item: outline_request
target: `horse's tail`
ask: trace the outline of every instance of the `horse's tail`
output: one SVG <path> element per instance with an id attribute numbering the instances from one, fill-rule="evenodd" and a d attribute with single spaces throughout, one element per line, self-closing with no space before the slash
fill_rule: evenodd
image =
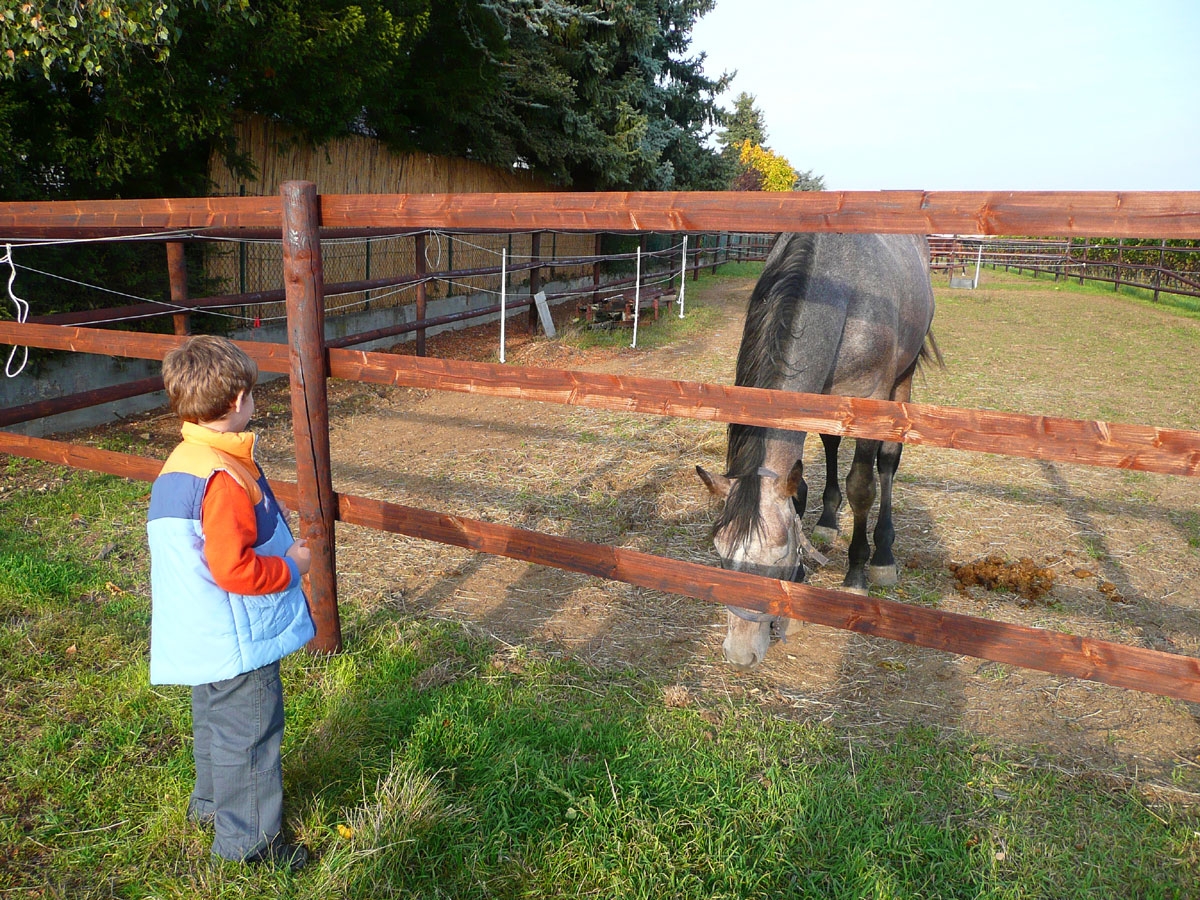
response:
<path id="1" fill-rule="evenodd" d="M 931 362 L 935 362 L 939 368 L 945 370 L 946 367 L 943 356 L 937 343 L 932 326 L 927 333 L 918 356 L 918 367 Z"/>

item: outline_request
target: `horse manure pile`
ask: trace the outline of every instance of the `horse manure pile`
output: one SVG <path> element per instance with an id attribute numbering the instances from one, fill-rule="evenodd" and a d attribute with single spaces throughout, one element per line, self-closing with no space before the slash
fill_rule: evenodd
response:
<path id="1" fill-rule="evenodd" d="M 949 563 L 948 568 L 957 580 L 961 592 L 972 586 L 981 586 L 988 590 L 1010 590 L 1029 602 L 1038 601 L 1052 589 L 1055 577 L 1054 573 L 1046 568 L 1037 566 L 1030 558 L 1022 558 L 1015 562 L 1010 562 L 998 554 L 992 554 L 979 560 L 964 564 Z"/>

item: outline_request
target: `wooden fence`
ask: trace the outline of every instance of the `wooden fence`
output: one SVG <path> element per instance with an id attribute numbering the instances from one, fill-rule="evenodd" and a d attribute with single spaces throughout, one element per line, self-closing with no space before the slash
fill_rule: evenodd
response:
<path id="1" fill-rule="evenodd" d="M 982 266 L 1038 275 L 1047 274 L 1058 280 L 1077 279 L 1079 284 L 1089 281 L 1111 284 L 1115 291 L 1122 287 L 1140 288 L 1149 292 L 1156 303 L 1163 294 L 1200 299 L 1200 246 L 1178 246 L 1179 242 L 1171 244 L 1164 238 L 1152 242 L 1082 238 L 1043 239 L 942 236 L 930 240 L 933 269 L 968 274 Z"/>
<path id="2" fill-rule="evenodd" d="M 558 256 L 553 246 L 558 243 L 540 232 L 524 235 L 534 254 L 524 262 L 467 269 L 429 271 L 425 251 L 430 234 L 419 232 L 410 236 L 409 265 L 400 267 L 400 274 L 350 282 L 325 284 L 325 316 L 330 317 L 356 312 L 355 305 L 343 302 L 347 294 L 397 293 L 402 289 L 412 289 L 412 320 L 393 324 L 327 339 L 326 347 L 346 347 L 413 334 L 416 354 L 424 357 L 427 330 L 528 308 L 525 327 L 534 331 L 538 323 L 534 294 L 543 293 L 551 306 L 574 298 L 578 312 L 590 322 L 602 308 L 611 320 L 631 311 L 637 296 L 641 314 L 658 311 L 659 300 L 684 279 L 728 261 L 761 260 L 769 248 L 770 237 L 759 235 L 701 235 L 689 245 L 674 235 L 641 235 L 641 280 L 621 275 L 620 266 L 631 266 L 638 252 L 601 254 L 575 258 Z M 286 300 L 284 288 L 190 298 L 182 241 L 165 240 L 171 303 L 155 302 L 27 317 L 30 324 L 119 326 L 125 322 L 172 316 L 175 334 L 191 333 L 191 312 L 238 309 L 245 324 L 274 318 Z M 0 408 L 0 428 L 136 397 L 162 390 L 162 378 L 156 376 Z M 502 277 L 511 292 L 505 304 L 467 304 L 463 310 L 433 316 L 427 315 L 431 284 L 486 279 L 494 283 Z M 575 288 L 545 292 L 542 284 L 561 278 L 564 267 L 569 274 L 590 273 L 590 281 L 577 278 Z M 646 237 L 657 237 L 660 244 L 676 240 L 675 246 L 656 251 L 645 251 Z M 602 235 L 573 236 L 600 251 Z M 274 246 L 278 269 L 282 264 L 282 246 Z M 544 243 L 552 246 L 549 257 L 539 253 Z M 281 270 L 272 279 L 282 285 Z M 618 277 L 606 277 L 613 267 Z M 394 308 L 400 303 L 380 304 Z"/>
<path id="3" fill-rule="evenodd" d="M 795 194 L 599 194 L 318 197 L 312 183 L 285 184 L 279 198 L 0 204 L 0 236 L 154 233 L 164 229 L 271 229 L 282 232 L 289 336 L 288 345 L 242 344 L 264 371 L 290 373 L 298 482 L 276 485 L 281 497 L 300 512 L 301 532 L 314 550 L 309 596 L 318 630 L 311 649 L 332 653 L 342 646 L 337 610 L 333 530 L 340 520 L 703 599 L 944 650 L 1194 701 L 1200 700 L 1200 659 L 785 582 L 332 492 L 325 385 L 328 377 L 461 391 L 485 395 L 867 437 L 1195 477 L 1200 474 L 1200 432 L 661 380 L 386 355 L 326 347 L 323 336 L 321 229 L 453 228 L 776 232 L 781 230 L 1059 234 L 1192 238 L 1200 236 L 1200 193 L 1063 193 L 947 194 L 915 192 Z M 0 342 L 159 360 L 181 337 L 120 333 L 85 328 L 1 322 Z M 0 433 L 0 451 L 151 481 L 159 461 Z"/>

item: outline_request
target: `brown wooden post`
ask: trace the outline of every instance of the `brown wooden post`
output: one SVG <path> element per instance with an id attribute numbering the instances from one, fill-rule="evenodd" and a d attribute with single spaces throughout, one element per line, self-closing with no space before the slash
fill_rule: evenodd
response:
<path id="1" fill-rule="evenodd" d="M 336 497 L 332 489 L 327 400 L 328 361 L 324 343 L 324 295 L 323 266 L 319 234 L 319 205 L 315 184 L 303 181 L 286 181 L 281 187 L 283 211 L 283 270 L 286 299 L 292 412 L 295 448 L 300 535 L 311 549 L 312 563 L 307 579 L 309 605 L 317 631 L 308 648 L 311 652 L 334 653 L 342 649 L 336 585 L 335 546 Z"/>
<path id="2" fill-rule="evenodd" d="M 166 242 L 166 249 L 170 288 L 170 299 L 173 304 L 184 305 L 188 298 L 187 277 L 184 245 L 180 242 Z M 185 335 L 190 333 L 189 315 L 185 313 L 175 313 L 173 317 L 174 333 L 178 335 Z"/>
<path id="3" fill-rule="evenodd" d="M 1079 277 L 1079 284 L 1083 286 L 1088 266 L 1088 257 L 1090 245 L 1090 238 L 1084 238 L 1084 249 Z"/>
<path id="4" fill-rule="evenodd" d="M 1154 276 L 1154 285 L 1153 302 L 1158 302 L 1159 298 L 1162 270 L 1163 272 L 1166 239 L 1162 239 L 1160 245 L 1160 251 L 1158 263 Z"/>
<path id="5" fill-rule="evenodd" d="M 539 264 L 530 270 L 529 279 L 529 294 L 532 299 L 541 289 L 541 268 Z M 541 232 L 532 232 L 531 237 L 531 245 L 530 254 L 533 260 L 540 262 L 541 252 Z M 536 304 L 531 302 L 528 309 L 528 331 L 532 334 L 537 332 L 539 317 Z"/>
<path id="6" fill-rule="evenodd" d="M 1114 288 L 1114 292 L 1119 290 L 1121 282 L 1121 269 L 1123 261 L 1124 239 L 1120 238 L 1118 241 L 1118 246 L 1117 261 L 1115 269 Z"/>
<path id="7" fill-rule="evenodd" d="M 427 314 L 427 295 L 426 284 L 423 279 L 427 272 L 426 251 L 426 236 L 424 232 L 415 235 L 415 265 L 414 272 L 421 280 L 416 283 L 416 318 L 418 322 L 423 322 Z M 426 354 L 426 329 L 422 327 L 416 331 L 416 355 L 423 358 Z"/>

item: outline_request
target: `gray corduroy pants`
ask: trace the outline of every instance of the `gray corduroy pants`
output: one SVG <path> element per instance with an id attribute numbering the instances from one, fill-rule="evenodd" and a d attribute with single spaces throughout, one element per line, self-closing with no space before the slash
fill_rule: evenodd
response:
<path id="1" fill-rule="evenodd" d="M 284 725 L 283 695 L 278 661 L 230 679 L 192 687 L 192 705 L 196 783 L 188 807 L 189 817 L 214 823 L 213 855 L 230 860 L 245 860 L 279 840 L 282 827 L 282 768 L 280 751 Z"/>

